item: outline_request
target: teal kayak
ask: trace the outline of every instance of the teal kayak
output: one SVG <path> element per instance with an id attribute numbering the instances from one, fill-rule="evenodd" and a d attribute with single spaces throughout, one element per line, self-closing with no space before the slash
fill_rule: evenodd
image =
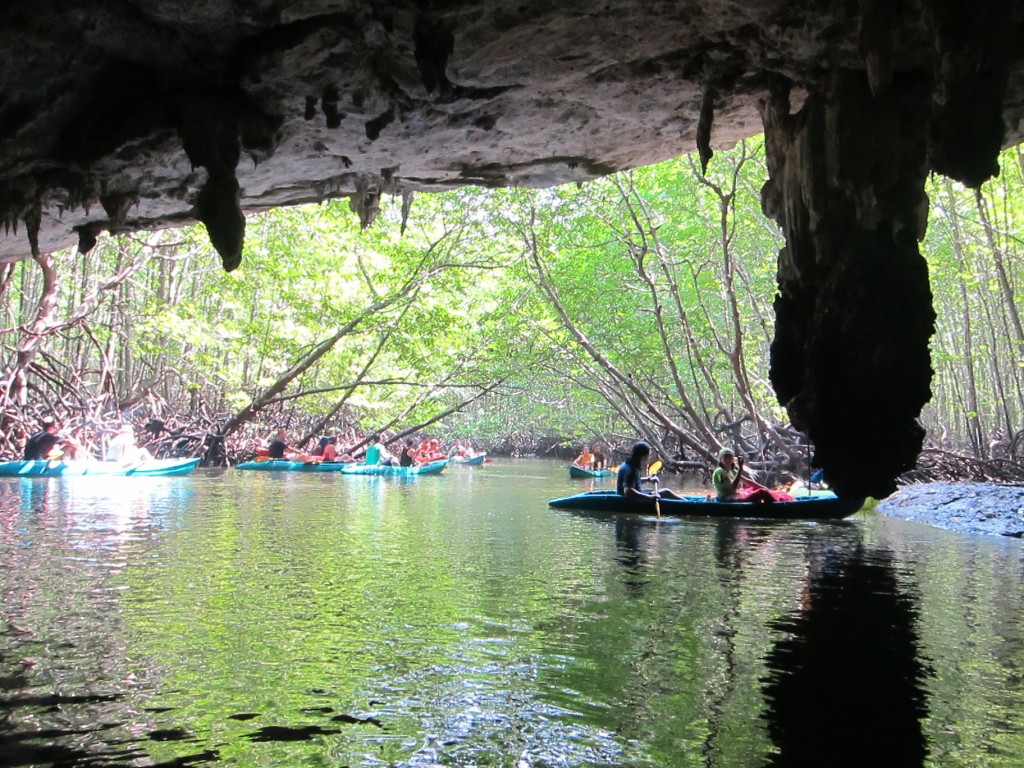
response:
<path id="1" fill-rule="evenodd" d="M 473 457 L 456 456 L 451 458 L 451 462 L 454 464 L 473 465 L 481 465 L 485 463 L 486 453 L 475 454 Z"/>
<path id="2" fill-rule="evenodd" d="M 447 465 L 447 460 L 440 460 L 420 465 L 404 467 L 376 464 L 370 465 L 358 463 L 328 462 L 302 462 L 274 459 L 262 461 L 251 461 L 240 463 L 236 468 L 240 470 L 249 470 L 271 472 L 325 472 L 348 475 L 406 477 L 429 474 L 439 474 Z"/>
<path id="3" fill-rule="evenodd" d="M 353 475 L 376 476 L 390 476 L 403 477 L 432 474 L 439 474 L 447 465 L 447 460 L 437 460 L 426 464 L 403 467 L 377 464 L 373 465 L 361 464 L 347 464 L 340 474 Z"/>
<path id="4" fill-rule="evenodd" d="M 665 516 L 697 516 L 727 518 L 753 518 L 790 520 L 801 519 L 842 519 L 859 511 L 864 504 L 864 499 L 847 499 L 829 495 L 801 496 L 792 501 L 776 501 L 769 503 L 739 502 L 723 502 L 709 496 L 686 496 L 679 500 L 660 499 L 660 515 Z M 656 512 L 653 502 L 636 502 L 610 489 L 583 493 L 550 501 L 549 506 L 561 509 L 579 510 L 602 515 L 635 514 L 654 516 Z"/>
<path id="5" fill-rule="evenodd" d="M 0 462 L 0 476 L 41 477 L 108 476 L 171 476 L 188 474 L 194 470 L 200 462 L 199 457 L 185 459 L 153 459 L 137 463 L 124 464 L 115 462 L 93 461 L 88 460 L 76 461 L 26 460 Z"/>
<path id="6" fill-rule="evenodd" d="M 576 479 L 585 478 L 598 478 L 611 476 L 612 471 L 607 469 L 602 469 L 598 470 L 590 469 L 571 464 L 569 467 L 569 476 Z"/>

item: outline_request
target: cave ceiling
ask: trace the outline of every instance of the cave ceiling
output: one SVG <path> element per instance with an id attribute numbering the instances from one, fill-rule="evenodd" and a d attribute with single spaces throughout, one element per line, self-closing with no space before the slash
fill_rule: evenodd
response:
<path id="1" fill-rule="evenodd" d="M 710 145 L 722 147 L 762 130 L 757 104 L 776 78 L 810 88 L 832 69 L 866 70 L 877 51 L 865 48 L 865 23 L 856 3 L 810 3 L 791 0 L 661 2 L 572 0 L 462 3 L 182 0 L 104 0 L 43 3 L 12 0 L 5 4 L 0 34 L 0 211 L 6 224 L 0 244 L 0 259 L 24 258 L 29 252 L 25 223 L 38 224 L 40 251 L 52 251 L 107 231 L 128 231 L 206 221 L 227 268 L 240 262 L 238 213 L 346 196 L 368 224 L 381 194 L 443 190 L 466 184 L 544 186 L 579 181 L 676 156 L 695 148 L 702 102 L 714 109 Z M 927 11 L 908 2 L 901 13 L 886 12 L 885 67 L 932 72 L 942 66 Z M 1004 101 L 1008 140 L 1017 138 L 1023 88 L 1008 88 Z"/>
<path id="2" fill-rule="evenodd" d="M 816 444 L 815 461 L 841 495 L 886 495 L 918 456 L 924 434 L 916 418 L 931 395 L 928 346 L 935 322 L 927 271 L 918 249 L 928 219 L 924 180 L 935 170 L 975 187 L 996 173 L 999 148 L 1021 141 L 1024 110 L 1022 0 L 870 0 L 822 2 L 787 0 L 663 2 L 632 0 L 505 0 L 414 2 L 227 0 L 7 0 L 0 35 L 0 263 L 76 245 L 88 251 L 98 234 L 203 223 L 227 270 L 243 259 L 244 213 L 344 197 L 365 226 L 373 222 L 381 196 L 440 191 L 465 185 L 542 187 L 586 180 L 700 149 L 702 156 L 764 130 L 769 178 L 762 192 L 762 208 L 783 230 L 770 380 L 793 422 Z"/>

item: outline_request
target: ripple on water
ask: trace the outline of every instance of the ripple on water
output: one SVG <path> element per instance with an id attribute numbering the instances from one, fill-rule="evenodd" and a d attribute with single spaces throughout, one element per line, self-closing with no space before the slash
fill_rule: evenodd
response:
<path id="1" fill-rule="evenodd" d="M 1024 572 L 1019 542 L 980 541 L 871 517 L 844 524 L 687 520 L 602 520 L 550 510 L 545 500 L 567 494 L 564 466 L 539 461 L 463 470 L 421 483 L 390 483 L 370 478 L 252 476 L 237 472 L 114 483 L 0 481 L 0 583 L 4 596 L 0 626 L 0 702 L 7 720 L 0 748 L 22 764 L 193 765 L 218 762 L 257 767 L 304 764 L 566 766 L 783 765 L 812 750 L 821 764 L 845 765 L 852 755 L 873 760 L 858 739 L 937 766 L 1000 764 L 992 756 L 1022 754 Z M 813 735 L 814 715 L 835 713 Z"/>

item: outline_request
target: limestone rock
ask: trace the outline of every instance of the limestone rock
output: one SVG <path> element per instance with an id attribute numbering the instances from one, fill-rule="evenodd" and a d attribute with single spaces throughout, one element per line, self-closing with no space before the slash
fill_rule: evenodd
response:
<path id="1" fill-rule="evenodd" d="M 714 126 L 709 144 L 720 147 L 762 130 L 756 103 L 776 77 L 810 88 L 830 69 L 869 69 L 880 83 L 896 72 L 951 73 L 935 103 L 955 116 L 960 95 L 988 118 L 1001 106 L 1009 135 L 1016 136 L 1022 83 L 1005 6 L 962 39 L 937 43 L 930 2 L 909 2 L 881 17 L 847 15 L 847 4 L 795 4 L 791 0 L 660 2 L 570 0 L 566 2 L 380 2 L 376 0 L 250 0 L 174 0 L 126 5 L 112 0 L 69 0 L 55 4 L 10 0 L 0 26 L 0 214 L 8 227 L 0 242 L 0 260 L 27 256 L 28 244 L 18 224 L 32 208 L 41 211 L 40 248 L 50 250 L 69 245 L 81 234 L 84 247 L 100 229 L 119 231 L 205 220 L 228 267 L 238 261 L 240 213 L 370 191 L 441 190 L 464 184 L 541 186 L 578 181 L 693 150 L 704 94 L 713 94 Z M 944 165 L 957 166 L 957 145 L 1003 129 L 990 120 L 962 121 L 941 131 Z M 991 171 L 988 149 L 973 175 Z M 111 212 L 102 200 L 121 201 Z"/>

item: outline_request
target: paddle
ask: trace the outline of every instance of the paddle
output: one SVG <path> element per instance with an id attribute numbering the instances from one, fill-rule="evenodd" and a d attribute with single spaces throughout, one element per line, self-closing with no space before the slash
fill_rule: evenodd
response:
<path id="1" fill-rule="evenodd" d="M 660 460 L 656 460 L 648 466 L 649 477 L 653 478 L 655 485 L 655 502 L 656 516 L 660 519 L 660 496 L 658 492 L 658 479 L 657 474 L 663 466 L 663 462 Z"/>
<path id="2" fill-rule="evenodd" d="M 752 479 L 748 474 L 742 477 L 744 482 L 757 488 L 771 492 L 771 490 L 765 486 L 758 483 Z M 743 473 L 743 465 L 739 463 L 739 471 L 742 476 Z"/>

